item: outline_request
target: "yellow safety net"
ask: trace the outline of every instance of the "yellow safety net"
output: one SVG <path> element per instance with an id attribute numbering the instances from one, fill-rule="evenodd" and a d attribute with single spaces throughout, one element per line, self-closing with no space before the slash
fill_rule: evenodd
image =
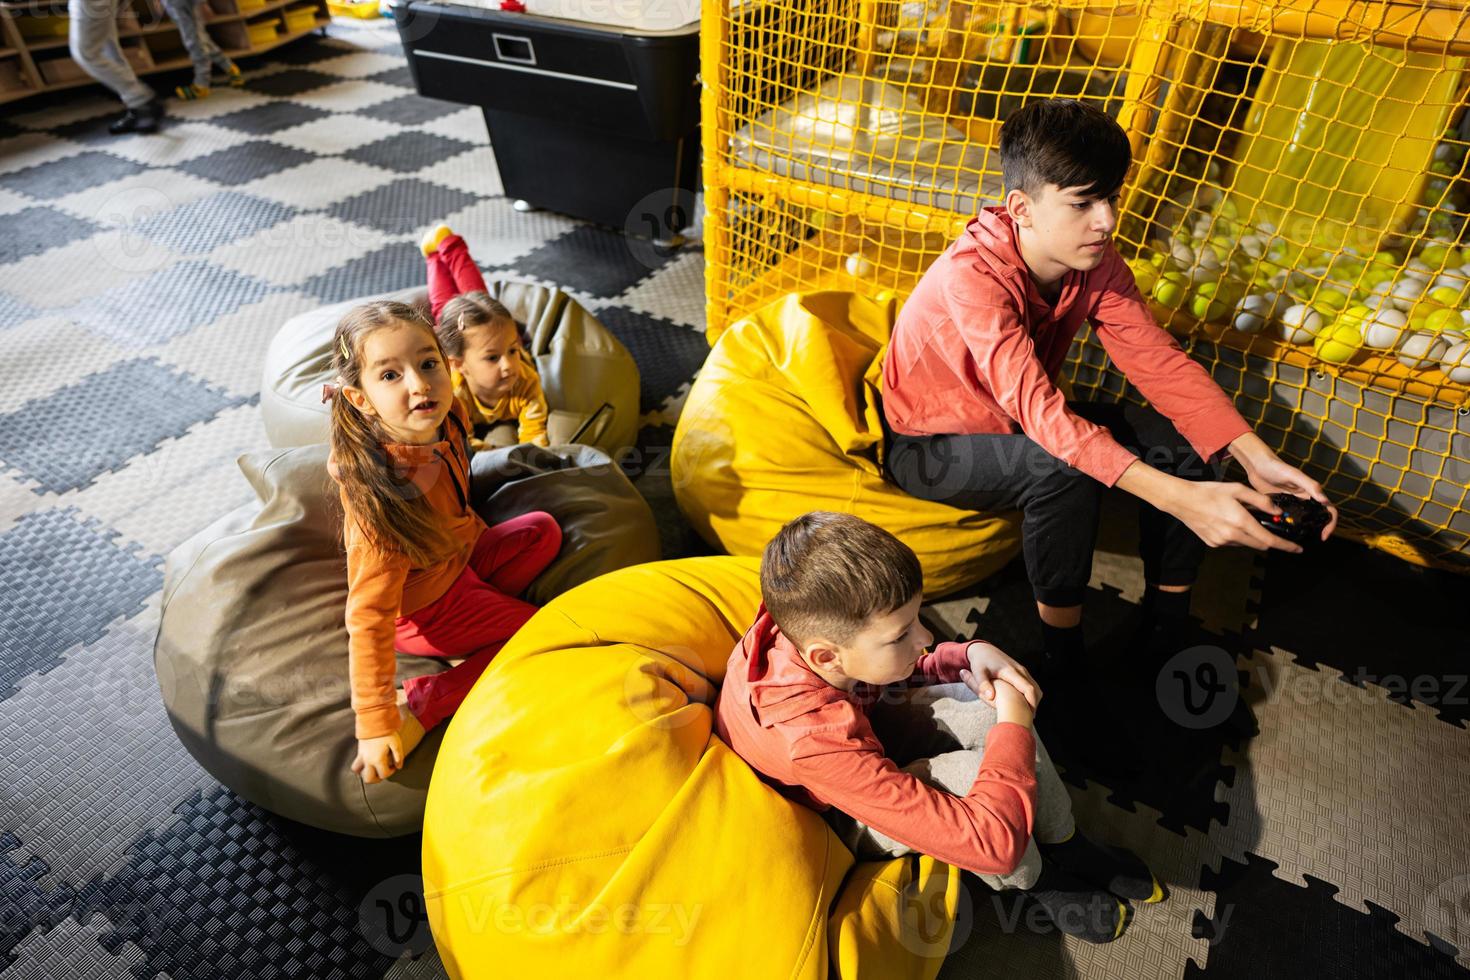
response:
<path id="1" fill-rule="evenodd" d="M 784 292 L 829 288 L 904 295 L 977 210 L 1002 198 L 997 132 L 1007 113 L 1029 100 L 1062 96 L 1089 100 L 1119 120 L 1135 152 L 1115 241 L 1163 323 L 1211 372 L 1269 444 L 1323 482 L 1343 509 L 1346 532 L 1419 563 L 1470 571 L 1470 256 L 1467 89 L 1470 84 L 1470 10 L 1460 0 L 1157 0 L 1135 3 L 822 0 L 704 1 L 702 53 L 709 337 Z M 1137 399 L 1087 330 L 1074 346 L 1064 375 L 1078 396 Z"/>

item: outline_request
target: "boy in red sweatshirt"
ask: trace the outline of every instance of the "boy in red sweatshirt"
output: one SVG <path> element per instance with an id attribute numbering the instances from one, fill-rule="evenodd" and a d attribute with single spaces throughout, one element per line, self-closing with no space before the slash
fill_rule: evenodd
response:
<path id="1" fill-rule="evenodd" d="M 716 732 L 778 791 L 821 812 L 859 859 L 922 852 L 976 874 L 995 889 L 1020 889 L 1059 930 L 1099 943 L 1117 938 L 1130 915 L 1126 900 L 1159 901 L 1164 892 L 1141 862 L 1128 852 L 1093 843 L 1076 831 L 1069 798 L 1030 724 L 1041 692 L 1026 670 L 987 642 L 945 643 L 926 654 L 932 636 L 921 624 L 922 574 L 916 555 L 889 533 L 852 515 L 815 511 L 787 523 L 766 548 L 761 567 L 762 609 L 730 658 L 716 709 Z"/>
<path id="2" fill-rule="evenodd" d="M 1141 499 L 1140 544 L 1147 584 L 1138 638 L 1140 666 L 1152 672 L 1177 649 L 1204 546 L 1239 545 L 1297 551 L 1301 548 L 1264 530 L 1246 507 L 1278 514 L 1267 494 L 1284 492 L 1328 503 L 1319 484 L 1282 460 L 1253 432 L 1218 385 L 1155 321 L 1128 268 L 1110 242 L 1117 223 L 1115 206 L 1132 158 L 1126 135 L 1111 117 L 1075 100 L 1042 100 L 1023 105 L 1001 127 L 1000 150 L 1006 195 L 1002 206 L 985 208 L 927 271 L 898 316 L 882 369 L 888 474 L 913 496 L 979 512 L 1022 510 L 1023 552 L 1044 635 L 1040 673 L 1069 706 L 1056 720 L 1070 726 L 1074 745 L 1097 738 L 1098 728 L 1085 709 L 1096 692 L 1084 660 L 1081 615 L 1105 488 L 1115 485 Z M 1151 406 L 1067 400 L 1054 381 L 1083 320 L 1089 321 L 1111 360 Z M 1250 485 L 1220 480 L 1226 454 L 1241 462 Z M 1239 700 L 1230 727 L 1254 735 L 1255 721 Z"/>

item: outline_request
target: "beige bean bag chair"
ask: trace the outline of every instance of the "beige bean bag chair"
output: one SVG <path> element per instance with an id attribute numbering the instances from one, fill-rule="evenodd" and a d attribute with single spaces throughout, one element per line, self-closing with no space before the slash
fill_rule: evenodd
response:
<path id="1" fill-rule="evenodd" d="M 327 446 L 318 445 L 249 453 L 239 463 L 260 499 L 233 511 L 178 547 L 168 558 L 161 622 L 153 655 L 167 713 L 184 746 L 214 777 L 246 799 L 285 817 L 328 830 L 362 836 L 393 836 L 420 830 L 425 797 L 444 725 L 432 731 L 395 778 L 369 786 L 348 770 L 356 748 L 347 674 L 346 577 L 337 492 L 326 471 Z M 552 513 L 564 531 L 561 555 L 532 585 L 527 598 L 537 604 L 608 571 L 658 559 L 658 538 L 651 511 L 620 470 L 602 452 L 583 446 L 542 449 L 525 445 L 477 454 L 473 466 L 475 506 L 489 523 L 537 509 Z M 444 669 L 437 660 L 407 655 L 399 657 L 399 679 Z"/>
<path id="2" fill-rule="evenodd" d="M 524 327 L 550 409 L 548 435 L 553 446 L 569 442 L 604 403 L 609 404 L 575 441 L 614 453 L 634 444 L 639 423 L 640 379 L 636 362 L 623 345 L 587 310 L 558 289 L 508 279 L 487 282 L 488 293 L 505 304 Z M 341 315 L 358 304 L 377 299 L 392 299 L 418 306 L 428 315 L 428 291 L 422 287 L 334 304 L 289 319 L 273 339 L 266 354 L 261 383 L 261 411 L 270 445 L 280 447 L 325 443 L 329 439 L 328 406 L 321 403 L 322 384 L 330 380 L 331 338 Z"/>

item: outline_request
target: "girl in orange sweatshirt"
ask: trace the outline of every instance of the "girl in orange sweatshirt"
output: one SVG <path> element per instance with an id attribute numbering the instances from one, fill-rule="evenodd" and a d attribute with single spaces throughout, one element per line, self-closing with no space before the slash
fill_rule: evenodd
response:
<path id="1" fill-rule="evenodd" d="M 340 486 L 349 589 L 345 616 L 349 634 L 349 666 L 358 750 L 352 769 L 370 784 L 395 774 L 424 733 L 453 713 L 495 654 L 537 608 L 515 597 L 556 557 L 561 545 L 561 530 L 550 515 L 536 511 L 489 528 L 471 507 L 467 419 L 462 405 L 454 398 L 448 363 L 431 326 L 413 307 L 393 302 L 373 302 L 351 310 L 338 325 L 332 349 L 338 383 L 325 394 L 332 401 L 331 474 Z M 462 661 L 442 673 L 405 680 L 401 696 L 395 688 L 395 651 Z"/>

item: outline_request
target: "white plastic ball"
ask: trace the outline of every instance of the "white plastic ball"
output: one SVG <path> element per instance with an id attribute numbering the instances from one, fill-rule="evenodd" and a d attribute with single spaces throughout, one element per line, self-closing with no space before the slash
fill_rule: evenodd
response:
<path id="1" fill-rule="evenodd" d="M 860 252 L 853 252 L 846 258 L 845 265 L 847 273 L 855 278 L 867 278 L 873 273 L 874 269 L 873 263 Z"/>
<path id="2" fill-rule="evenodd" d="M 1470 341 L 1461 341 L 1448 348 L 1441 357 L 1440 364 L 1441 369 L 1451 381 L 1462 384 L 1470 384 Z"/>
<path id="3" fill-rule="evenodd" d="M 1448 350 L 1449 345 L 1438 333 L 1416 332 L 1404 340 L 1397 353 L 1399 361 L 1411 369 L 1421 369 L 1433 366 L 1438 363 Z"/>
<path id="4" fill-rule="evenodd" d="M 1275 299 L 1271 294 L 1253 294 L 1245 298 L 1240 304 L 1233 322 L 1234 329 L 1243 333 L 1252 334 L 1260 333 L 1269 323 Z"/>
<path id="5" fill-rule="evenodd" d="M 1280 329 L 1282 338 L 1290 343 L 1297 344 L 1310 343 L 1324 323 L 1321 314 L 1306 304 L 1297 304 L 1288 308 L 1281 316 Z"/>
<path id="6" fill-rule="evenodd" d="M 1406 316 L 1398 310 L 1381 309 L 1370 319 L 1364 322 L 1362 327 L 1365 346 L 1381 350 L 1392 350 L 1397 347 L 1403 335 L 1408 322 Z"/>

